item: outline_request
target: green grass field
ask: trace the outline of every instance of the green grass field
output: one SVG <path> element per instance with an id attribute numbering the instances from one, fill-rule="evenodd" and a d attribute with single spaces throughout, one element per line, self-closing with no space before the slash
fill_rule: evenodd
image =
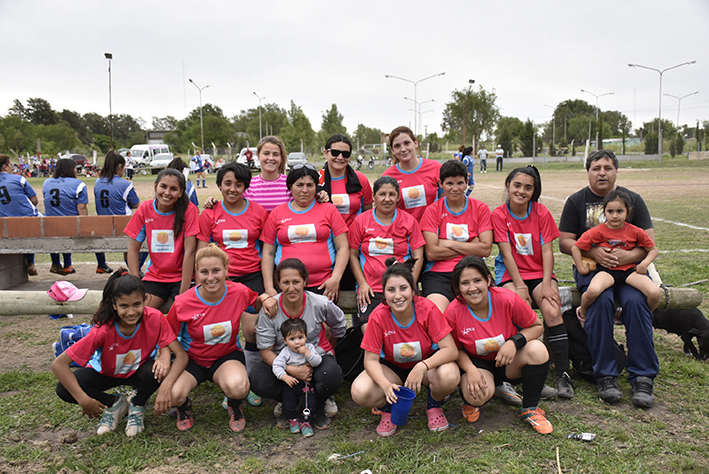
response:
<path id="1" fill-rule="evenodd" d="M 417 397 L 409 423 L 390 439 L 379 439 L 374 431 L 379 419 L 351 401 L 347 382 L 336 396 L 340 411 L 331 428 L 307 440 L 276 429 L 270 400 L 258 409 L 244 405 L 248 428 L 237 436 L 228 430 L 226 412 L 220 405 L 222 396 L 213 384 L 204 384 L 194 392 L 195 428 L 183 434 L 177 431 L 172 418 L 146 416 L 146 432 L 134 439 L 126 439 L 122 425 L 117 432 L 99 437 L 93 434 L 98 422 L 81 417 L 79 407 L 66 405 L 54 393 L 55 379 L 49 368 L 52 358 L 48 344 L 55 339 L 61 322 L 42 317 L 19 316 L 0 320 L 0 342 L 26 345 L 47 344 L 46 362 L 33 367 L 21 366 L 0 372 L 0 472 L 205 473 L 237 472 L 256 473 L 358 473 L 369 468 L 372 472 L 421 473 L 456 472 L 523 473 L 709 472 L 708 445 L 709 411 L 706 388 L 709 384 L 709 362 L 685 357 L 679 337 L 656 330 L 655 341 L 661 369 L 655 385 L 656 405 L 650 410 L 639 410 L 630 404 L 630 387 L 621 375 L 622 402 L 610 407 L 598 398 L 595 386 L 579 379 L 574 400 L 541 403 L 554 427 L 554 434 L 542 437 L 520 421 L 518 410 L 494 399 L 482 408 L 480 420 L 470 425 L 461 419 L 462 400 L 456 396 L 443 408 L 453 426 L 446 432 L 432 434 L 426 429 L 424 393 Z M 709 278 L 709 205 L 709 162 L 691 162 L 679 159 L 663 159 L 663 163 L 636 163 L 621 166 L 618 183 L 643 194 L 653 217 L 660 255 L 655 263 L 666 284 L 680 285 Z M 558 220 L 565 197 L 588 183 L 578 163 L 540 166 L 544 188 L 541 200 Z M 493 208 L 500 204 L 505 173 L 477 175 L 474 196 Z M 555 271 L 559 280 L 571 280 L 570 257 L 559 254 L 557 246 Z M 152 177 L 139 177 L 135 183 L 142 198 L 149 197 Z M 565 438 L 573 432 L 595 432 L 595 441 L 587 443 Z M 705 282 L 692 286 L 704 294 L 703 313 L 709 312 L 709 284 Z M 218 194 L 211 177 L 209 190 L 200 190 L 200 199 Z M 357 455 L 334 462 L 327 459 L 332 453 Z M 365 173 L 373 180 L 384 170 L 379 167 Z M 622 328 L 616 331 L 617 340 L 625 339 Z M 93 261 L 93 254 L 75 257 Z"/>

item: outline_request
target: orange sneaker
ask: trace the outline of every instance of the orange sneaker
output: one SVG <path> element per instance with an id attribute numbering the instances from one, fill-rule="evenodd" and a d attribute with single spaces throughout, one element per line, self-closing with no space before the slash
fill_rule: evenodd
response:
<path id="1" fill-rule="evenodd" d="M 525 410 L 521 413 L 522 420 L 527 422 L 531 424 L 536 431 L 541 434 L 549 434 L 553 432 L 553 428 L 550 422 L 545 418 L 545 413 L 541 408 L 535 407 L 537 408 L 529 408 Z"/>
<path id="2" fill-rule="evenodd" d="M 480 408 L 470 405 L 466 403 L 463 408 L 463 415 L 468 423 L 472 423 L 478 420 L 480 415 Z"/>

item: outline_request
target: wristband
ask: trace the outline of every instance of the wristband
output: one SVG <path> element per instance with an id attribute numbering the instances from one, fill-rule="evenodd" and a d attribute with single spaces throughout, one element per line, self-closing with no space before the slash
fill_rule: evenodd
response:
<path id="1" fill-rule="evenodd" d="M 427 370 L 431 370 L 430 369 L 425 360 L 420 361 L 424 364 L 427 369 Z"/>
<path id="2" fill-rule="evenodd" d="M 527 289 L 529 288 L 526 286 L 519 286 L 521 287 L 516 287 L 515 286 L 516 290 Z"/>
<path id="3" fill-rule="evenodd" d="M 517 350 L 519 350 L 525 346 L 527 342 L 526 338 L 522 333 L 518 333 L 509 338 L 515 345 Z"/>

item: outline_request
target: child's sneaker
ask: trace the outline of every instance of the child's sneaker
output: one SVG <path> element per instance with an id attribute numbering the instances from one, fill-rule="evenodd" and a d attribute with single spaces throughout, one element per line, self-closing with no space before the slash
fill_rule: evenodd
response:
<path id="1" fill-rule="evenodd" d="M 386 437 L 391 436 L 396 433 L 397 427 L 391 420 L 391 412 L 381 412 L 381 419 L 380 423 L 377 428 L 376 431 L 379 436 Z"/>
<path id="2" fill-rule="evenodd" d="M 503 383 L 495 387 L 495 391 L 494 396 L 501 398 L 511 405 L 522 405 L 522 399 L 516 391 L 514 387 L 508 382 L 503 382 Z"/>
<path id="3" fill-rule="evenodd" d="M 145 406 L 141 407 L 134 406 L 131 401 L 129 405 L 127 421 L 125 432 L 127 437 L 132 437 L 144 431 L 144 422 Z"/>
<path id="4" fill-rule="evenodd" d="M 114 402 L 113 406 L 105 409 L 97 430 L 97 434 L 101 435 L 115 430 L 120 422 L 126 414 L 128 410 L 128 401 L 120 394 L 118 400 Z"/>
<path id="5" fill-rule="evenodd" d="M 103 266 L 97 266 L 96 271 L 97 274 L 111 274 L 113 271 L 113 269 L 107 265 Z"/>
<path id="6" fill-rule="evenodd" d="M 51 265 L 50 272 L 51 273 L 59 274 L 60 275 L 64 275 L 64 271 L 62 267 L 58 265 Z"/>
<path id="7" fill-rule="evenodd" d="M 289 430 L 291 434 L 296 434 L 301 432 L 301 428 L 300 423 L 298 419 L 290 419 L 287 421 Z"/>
<path id="8" fill-rule="evenodd" d="M 231 406 L 228 407 L 229 419 L 229 425 L 231 430 L 235 432 L 242 432 L 245 428 L 245 419 L 241 405 L 238 408 L 238 410 L 234 410 Z"/>
<path id="9" fill-rule="evenodd" d="M 38 272 L 34 263 L 31 263 L 27 264 L 27 274 L 30 276 L 37 276 L 38 274 Z"/>
<path id="10" fill-rule="evenodd" d="M 191 411 L 192 409 L 192 405 L 191 400 L 187 397 L 185 408 L 177 407 L 177 418 L 176 425 L 179 431 L 184 431 L 188 430 L 193 427 L 194 421 Z"/>
<path id="11" fill-rule="evenodd" d="M 466 403 L 463 408 L 463 415 L 468 423 L 472 423 L 478 420 L 480 415 L 480 408 L 470 405 Z"/>
<path id="12" fill-rule="evenodd" d="M 76 273 L 76 270 L 72 267 L 74 266 L 69 266 L 63 268 L 62 274 L 67 275 Z"/>
<path id="13" fill-rule="evenodd" d="M 262 403 L 262 397 L 258 396 L 253 392 L 251 390 L 247 396 L 247 402 L 252 406 L 256 407 L 261 405 Z"/>
<path id="14" fill-rule="evenodd" d="M 522 420 L 527 422 L 531 424 L 536 431 L 541 434 L 549 434 L 553 432 L 553 428 L 550 422 L 546 419 L 544 411 L 537 407 L 535 408 L 529 408 L 525 410 L 521 413 Z"/>
<path id="15" fill-rule="evenodd" d="M 305 438 L 312 437 L 314 434 L 313 430 L 309 422 L 302 422 L 300 426 L 300 431 Z"/>

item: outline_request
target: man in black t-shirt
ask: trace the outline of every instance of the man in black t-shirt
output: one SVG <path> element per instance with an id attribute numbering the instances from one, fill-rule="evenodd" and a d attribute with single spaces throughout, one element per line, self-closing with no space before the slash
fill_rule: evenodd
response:
<path id="1" fill-rule="evenodd" d="M 615 298 L 619 300 L 623 309 L 621 319 L 626 328 L 628 355 L 626 372 L 633 391 L 632 403 L 646 409 L 654 404 L 653 381 L 659 370 L 659 363 L 654 349 L 652 320 L 653 316 L 648 307 L 646 297 L 638 290 L 626 284 L 615 289 L 612 287 L 603 292 L 587 310 L 585 327 L 588 337 L 588 345 L 592 356 L 594 377 L 598 383 L 600 397 L 608 403 L 618 402 L 623 397 L 617 383 L 618 369 L 613 339 L 613 317 L 616 311 Z M 603 199 L 616 187 L 629 193 L 633 209 L 628 222 L 645 230 L 654 242 L 654 229 L 646 204 L 639 195 L 615 184 L 618 168 L 618 160 L 611 151 L 599 150 L 590 154 L 585 163 L 590 185 L 568 197 L 560 219 L 560 234 L 559 244 L 561 252 L 570 255 L 571 248 L 584 232 L 604 221 L 603 210 Z M 630 251 L 618 249 L 609 250 L 598 246 L 582 254 L 607 268 L 641 261 L 647 252 L 639 246 Z M 595 273 L 581 275 L 574 269 L 574 276 L 578 289 L 584 293 Z"/>

